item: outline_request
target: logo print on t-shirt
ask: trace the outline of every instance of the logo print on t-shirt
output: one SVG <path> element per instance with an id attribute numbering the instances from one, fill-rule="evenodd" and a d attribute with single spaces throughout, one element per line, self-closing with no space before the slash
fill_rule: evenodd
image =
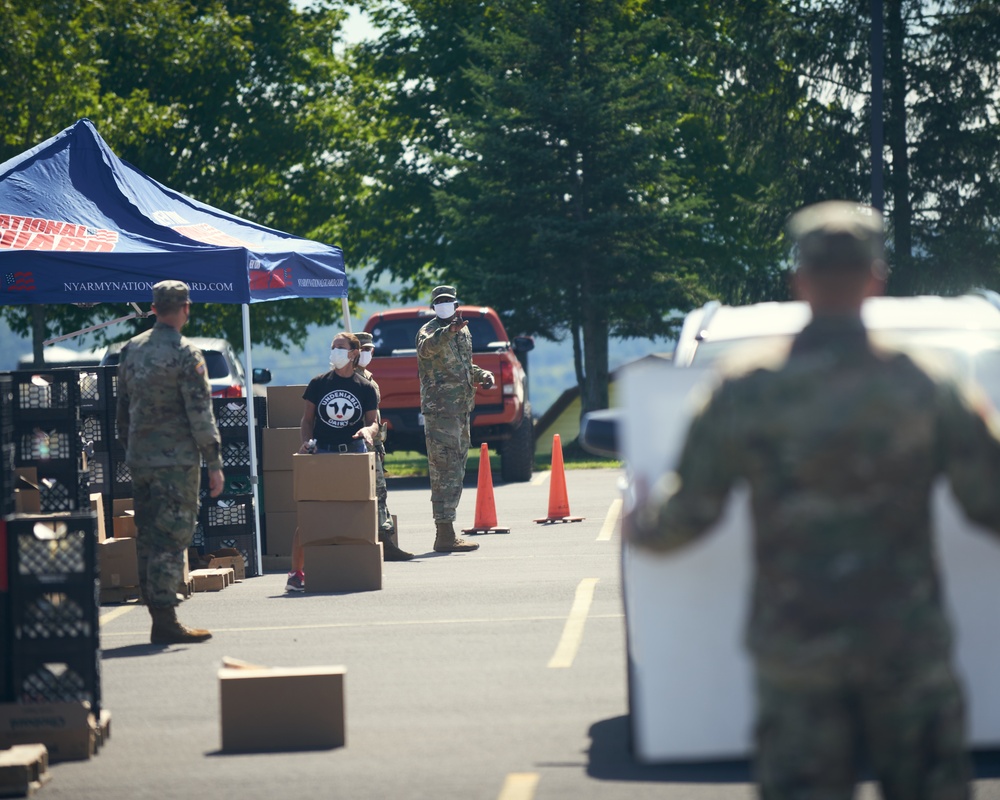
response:
<path id="1" fill-rule="evenodd" d="M 352 393 L 342 390 L 336 390 L 324 396 L 318 405 L 319 418 L 326 424 L 334 428 L 346 428 L 359 421 L 362 415 L 362 409 L 358 398 Z"/>

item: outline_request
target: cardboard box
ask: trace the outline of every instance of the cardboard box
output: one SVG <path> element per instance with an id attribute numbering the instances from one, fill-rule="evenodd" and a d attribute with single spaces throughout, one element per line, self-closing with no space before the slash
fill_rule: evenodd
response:
<path id="1" fill-rule="evenodd" d="M 291 569 L 291 556 L 277 555 L 263 555 L 261 558 L 262 569 L 264 573 L 288 573 Z"/>
<path id="2" fill-rule="evenodd" d="M 0 704 L 0 749 L 20 744 L 39 743 L 46 745 L 51 762 L 89 759 L 96 751 L 98 735 L 97 726 L 87 702 L 67 702 L 63 703 Z"/>
<path id="3" fill-rule="evenodd" d="M 98 554 L 100 569 L 100 579 L 102 587 L 111 588 L 137 586 L 139 582 L 136 547 L 136 540 L 132 538 L 108 539 L 99 545 Z"/>
<path id="4" fill-rule="evenodd" d="M 263 483 L 264 491 L 264 499 L 263 504 L 267 513 L 280 512 L 291 513 L 296 511 L 293 487 L 293 471 L 265 471 Z"/>
<path id="5" fill-rule="evenodd" d="M 304 548 L 306 581 L 306 592 L 321 593 L 370 591 L 382 589 L 382 571 L 383 553 L 381 544 L 309 545 Z"/>
<path id="6" fill-rule="evenodd" d="M 292 542 L 297 524 L 297 512 L 272 512 L 268 511 L 265 516 L 266 528 L 266 540 L 265 555 L 286 556 L 291 554 Z"/>
<path id="7" fill-rule="evenodd" d="M 96 516 L 98 533 L 98 542 L 103 542 L 107 539 L 106 523 L 104 515 L 104 505 L 103 496 L 99 493 L 91 493 L 90 500 L 91 509 L 95 512 Z"/>
<path id="8" fill-rule="evenodd" d="M 133 507 L 133 498 L 113 499 L 113 511 L 112 521 L 114 538 L 133 538 L 137 536 L 137 530 Z"/>
<path id="9" fill-rule="evenodd" d="M 300 427 L 282 428 L 267 427 L 262 432 L 262 466 L 263 470 L 283 471 L 292 470 L 292 455 L 299 450 L 302 442 Z"/>
<path id="10" fill-rule="evenodd" d="M 231 569 L 234 573 L 233 578 L 237 581 L 245 580 L 245 562 L 242 556 L 213 556 L 209 562 L 208 569 Z"/>
<path id="11" fill-rule="evenodd" d="M 15 469 L 15 484 L 14 491 L 15 513 L 32 514 L 41 514 L 40 491 L 36 467 L 24 467 Z"/>
<path id="12" fill-rule="evenodd" d="M 272 752 L 292 750 L 313 750 L 343 747 L 347 742 L 347 728 L 344 713 L 344 667 L 302 667 L 274 668 L 249 666 L 244 668 L 224 667 L 219 670 L 219 693 L 222 709 L 222 749 L 226 752 Z"/>
<path id="13" fill-rule="evenodd" d="M 194 582 L 194 592 L 216 591 L 220 591 L 230 585 L 234 580 L 234 573 L 231 568 L 219 569 L 198 569 L 190 571 L 190 577 Z"/>
<path id="14" fill-rule="evenodd" d="M 375 454 L 371 452 L 362 454 L 297 454 L 293 456 L 294 496 L 295 501 L 362 501 L 375 499 Z"/>
<path id="15" fill-rule="evenodd" d="M 267 419 L 269 428 L 287 428 L 300 427 L 304 409 L 303 395 L 306 389 L 306 385 L 295 385 L 291 386 L 268 386 L 266 390 L 267 404 Z"/>
<path id="16" fill-rule="evenodd" d="M 297 503 L 297 516 L 302 546 L 309 544 L 350 544 L 367 543 L 374 544 L 378 542 L 378 507 L 376 499 L 351 502 L 333 502 L 303 501 Z"/>

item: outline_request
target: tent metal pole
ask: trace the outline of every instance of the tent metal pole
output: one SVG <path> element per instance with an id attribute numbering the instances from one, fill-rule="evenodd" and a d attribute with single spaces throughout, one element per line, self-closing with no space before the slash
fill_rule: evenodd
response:
<path id="1" fill-rule="evenodd" d="M 344 323 L 344 330 L 348 333 L 353 333 L 352 327 L 348 299 L 346 295 L 342 299 L 342 307 Z"/>
<path id="2" fill-rule="evenodd" d="M 254 505 L 254 513 L 258 574 L 263 576 L 263 553 L 261 531 L 260 506 L 257 451 L 256 450 L 254 394 L 253 393 L 253 373 L 251 347 L 249 304 L 243 303 L 242 308 L 242 322 L 245 376 L 247 383 L 247 419 L 250 461 L 251 481 Z"/>

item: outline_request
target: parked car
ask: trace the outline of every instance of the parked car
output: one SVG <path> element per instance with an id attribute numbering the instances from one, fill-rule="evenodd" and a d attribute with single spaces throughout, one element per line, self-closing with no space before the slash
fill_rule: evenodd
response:
<path id="1" fill-rule="evenodd" d="M 460 306 L 459 311 L 467 321 L 472 340 L 474 363 L 494 374 L 497 384 L 495 389 L 477 391 L 470 423 L 472 445 L 487 443 L 499 452 L 501 459 L 501 473 L 504 481 L 526 481 L 531 479 L 534 460 L 534 430 L 528 391 L 527 373 L 520 360 L 535 346 L 531 337 L 519 337 L 511 341 L 497 313 L 489 307 Z M 363 330 L 372 334 L 375 350 L 370 369 L 378 382 L 381 392 L 381 413 L 390 430 L 386 450 L 410 450 L 426 453 L 426 448 L 420 404 L 420 392 L 415 341 L 419 329 L 435 315 L 429 307 L 413 307 L 377 313 L 367 320 Z"/>
<path id="2" fill-rule="evenodd" d="M 204 355 L 213 397 L 233 398 L 245 396 L 246 388 L 245 371 L 231 344 L 224 338 L 187 337 Z M 114 366 L 119 363 L 120 353 L 125 343 L 120 341 L 109 346 L 99 366 Z M 261 385 L 271 382 L 270 370 L 254 368 L 252 384 Z"/>

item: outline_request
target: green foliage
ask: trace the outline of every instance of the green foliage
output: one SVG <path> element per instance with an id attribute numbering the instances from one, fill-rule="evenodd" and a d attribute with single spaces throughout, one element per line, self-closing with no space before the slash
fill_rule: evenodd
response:
<path id="1" fill-rule="evenodd" d="M 329 179 L 328 156 L 347 132 L 337 121 L 338 87 L 345 82 L 343 66 L 334 53 L 345 11 L 323 2 L 306 11 L 297 11 L 289 0 L 65 0 L 61 2 L 0 0 L 0 16 L 12 32 L 0 44 L 0 160 L 6 159 L 88 115 L 111 147 L 121 156 L 160 182 L 211 204 L 269 226 L 304 236 L 314 235 L 338 199 Z M 251 311 L 253 340 L 284 350 L 304 342 L 309 324 L 330 322 L 340 317 L 340 301 L 299 300 L 253 306 Z M 129 306 L 50 306 L 45 308 L 45 336 L 59 335 L 130 312 Z M 189 333 L 224 336 L 241 346 L 239 307 L 206 305 L 193 315 Z M 33 324 L 29 307 L 5 307 L 2 313 L 13 329 L 26 334 Z M 148 320 L 107 332 L 116 339 L 148 324 Z M 337 241 L 341 231 L 327 227 L 328 241 Z M 101 344 L 104 332 L 89 337 Z"/>

